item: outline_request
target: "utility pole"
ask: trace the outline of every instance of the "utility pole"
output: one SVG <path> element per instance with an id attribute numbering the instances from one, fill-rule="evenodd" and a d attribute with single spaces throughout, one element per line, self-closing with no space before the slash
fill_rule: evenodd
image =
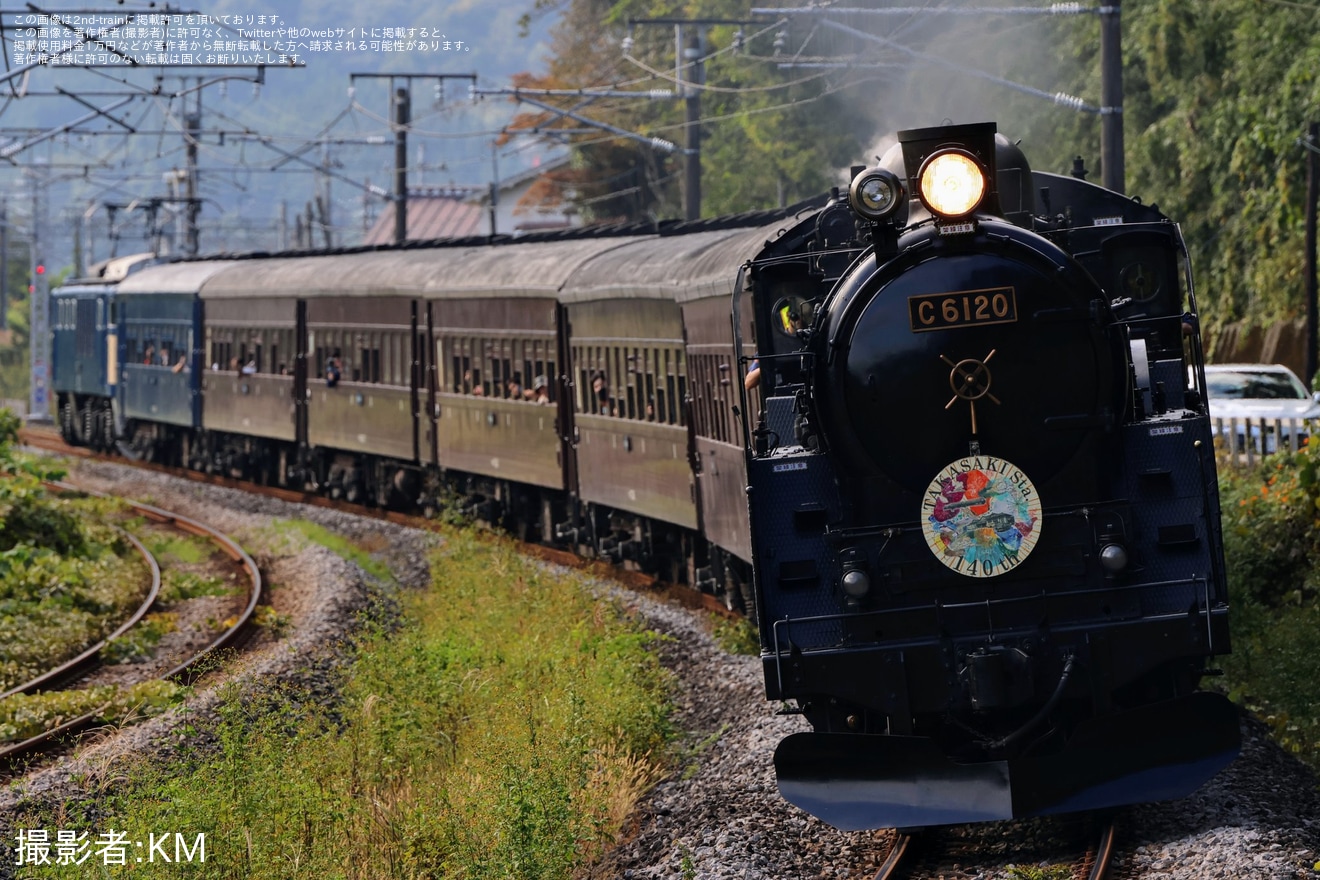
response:
<path id="1" fill-rule="evenodd" d="M 1100 10 L 1101 32 L 1102 94 L 1101 99 L 1101 157 L 1103 186 L 1117 193 L 1125 192 L 1122 61 L 1121 34 L 1121 0 L 1103 0 Z"/>
<path id="2" fill-rule="evenodd" d="M 734 25 L 741 26 L 765 23 L 758 19 L 696 18 L 690 19 L 653 18 L 651 19 L 628 19 L 630 34 L 625 43 L 625 53 L 631 48 L 631 29 L 637 25 L 672 25 L 675 30 L 675 79 L 685 103 L 685 135 L 683 199 L 685 220 L 699 220 L 701 213 L 701 134 L 700 93 L 705 83 L 704 60 L 706 55 L 703 29 L 718 25 Z M 683 28 L 689 25 L 694 26 L 685 49 L 683 43 Z"/>
<path id="3" fill-rule="evenodd" d="M 405 87 L 400 87 L 395 90 L 394 100 L 395 160 L 394 187 L 395 191 L 395 210 L 394 241 L 401 244 L 407 240 L 407 129 L 410 119 L 410 109 L 409 90 Z"/>
<path id="4" fill-rule="evenodd" d="M 686 19 L 654 18 L 650 19 L 629 19 L 630 38 L 625 41 L 625 53 L 631 48 L 631 29 L 637 25 L 672 25 L 675 30 L 675 78 L 680 94 L 685 100 L 685 132 L 683 198 L 685 220 L 699 220 L 701 213 L 701 129 L 700 100 L 701 88 L 705 83 L 704 60 L 706 54 L 703 28 L 719 25 L 733 25 L 742 26 L 763 23 L 762 20 L 707 18 Z M 685 48 L 683 44 L 683 28 L 689 25 L 694 26 Z"/>
<path id="5" fill-rule="evenodd" d="M 394 239 L 396 243 L 403 243 L 407 237 L 407 129 L 410 122 L 410 93 L 412 81 L 416 79 L 429 79 L 437 81 L 437 91 L 446 79 L 466 79 L 475 87 L 477 74 L 451 74 L 351 73 L 350 84 L 361 78 L 388 78 L 391 82 L 393 127 L 395 131 L 395 161 L 394 182 L 395 226 Z M 402 80 L 406 85 L 398 87 L 393 86 L 396 80 Z"/>
<path id="6" fill-rule="evenodd" d="M 701 29 L 697 27 L 689 36 L 687 47 L 680 52 L 691 68 L 691 77 L 685 81 L 680 81 L 680 89 L 686 92 L 685 101 L 684 198 L 685 220 L 698 220 L 701 215 L 701 133 L 700 88 L 705 82 L 703 58 L 705 54 Z M 676 24 L 676 40 L 681 44 L 682 26 Z M 687 82 L 691 83 L 696 87 L 688 87 Z"/>
<path id="7" fill-rule="evenodd" d="M 41 237 L 45 206 L 44 201 L 45 171 L 40 163 L 32 166 L 32 231 L 30 253 L 31 285 L 29 339 L 31 377 L 28 419 L 44 420 L 48 418 L 48 373 L 50 340 L 48 329 L 48 302 L 43 247 Z"/>
<path id="8" fill-rule="evenodd" d="M 1305 254 L 1306 268 L 1305 293 L 1307 305 L 1306 341 L 1306 381 L 1311 388 L 1317 374 L 1317 341 L 1320 306 L 1317 302 L 1317 202 L 1320 197 L 1320 123 L 1312 122 L 1309 126 L 1305 145 L 1307 152 L 1307 186 L 1305 232 Z"/>
<path id="9" fill-rule="evenodd" d="M 490 235 L 493 239 L 498 233 L 497 229 L 498 225 L 499 174 L 497 143 L 492 140 L 491 147 L 492 169 L 492 180 L 489 187 L 489 200 L 490 204 L 489 211 Z"/>
<path id="10" fill-rule="evenodd" d="M 8 296 L 8 238 L 7 199 L 0 200 L 0 330 L 8 330 L 7 318 Z"/>
<path id="11" fill-rule="evenodd" d="M 198 144 L 201 133 L 201 112 L 202 89 L 198 88 L 196 94 L 196 108 L 195 113 L 185 115 L 187 172 L 185 180 L 185 196 L 186 236 L 184 251 L 188 256 L 198 255 L 200 247 L 198 220 L 200 206 L 198 195 Z"/>

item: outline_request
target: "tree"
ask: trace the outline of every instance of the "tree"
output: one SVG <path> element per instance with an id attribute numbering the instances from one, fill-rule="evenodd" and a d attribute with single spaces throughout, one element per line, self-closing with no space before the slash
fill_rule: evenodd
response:
<path id="1" fill-rule="evenodd" d="M 814 195 L 843 180 L 837 172 L 858 160 L 869 123 L 838 105 L 832 91 L 848 72 L 810 73 L 778 71 L 773 53 L 774 28 L 745 26 L 740 50 L 737 26 L 703 27 L 705 87 L 701 92 L 703 189 L 702 212 L 706 216 L 773 207 Z M 612 5 L 602 0 L 567 0 L 562 21 L 554 33 L 553 56 L 546 75 L 522 75 L 517 84 L 529 88 L 573 89 L 621 84 L 632 89 L 679 88 L 674 81 L 673 28 L 636 27 L 627 56 L 622 45 L 629 18 L 745 18 L 745 5 L 727 0 L 703 0 L 675 8 L 643 0 L 624 0 Z M 527 198 L 539 200 L 572 199 L 589 220 L 640 220 L 681 215 L 680 186 L 684 156 L 602 132 L 571 135 L 574 157 L 570 170 L 548 174 Z M 650 101 L 629 98 L 584 102 L 574 111 L 644 137 L 662 138 L 681 146 L 685 140 L 683 101 Z M 582 128 L 580 122 L 539 111 L 521 114 L 509 130 Z"/>
<path id="2" fill-rule="evenodd" d="M 1159 205 L 1182 225 L 1192 258 L 1200 305 L 1214 325 L 1243 319 L 1260 324 L 1296 315 L 1303 307 L 1305 152 L 1297 141 L 1320 112 L 1320 45 L 1315 38 L 1320 12 L 1293 4 L 1268 4 L 1244 0 L 1150 0 L 1123 6 L 1127 191 Z M 1060 23 L 1050 26 L 1057 58 L 1079 58 L 1077 66 L 1057 70 L 1061 88 L 1080 94 L 1097 91 L 1099 73 L 1095 27 Z M 1062 169 L 1078 143 L 1098 143 L 1098 120 L 1094 116 L 1039 114 L 1026 128 L 1055 167 Z"/>
<path id="3" fill-rule="evenodd" d="M 11 241 L 7 261 L 7 301 L 6 326 L 10 332 L 8 344 L 0 345 L 0 398 L 26 399 L 29 391 L 29 348 L 30 300 L 28 296 L 28 287 L 32 280 L 26 243 Z"/>

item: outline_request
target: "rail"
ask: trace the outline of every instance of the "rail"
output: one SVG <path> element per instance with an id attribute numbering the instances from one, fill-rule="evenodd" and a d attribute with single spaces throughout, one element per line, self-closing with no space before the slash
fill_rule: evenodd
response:
<path id="1" fill-rule="evenodd" d="M 124 499 L 124 503 L 135 512 L 149 519 L 210 540 L 248 572 L 251 590 L 245 608 L 227 630 L 185 661 L 159 676 L 159 679 L 192 680 L 198 664 L 216 652 L 233 644 L 249 627 L 262 594 L 263 582 L 256 562 L 240 546 L 227 536 L 195 520 L 160 508 Z M 106 706 L 101 707 L 20 742 L 6 745 L 0 749 L 0 760 L 9 761 L 44 748 L 66 734 L 80 732 L 95 725 Z M 71 666 L 91 663 L 109 638 L 56 669 L 7 693 L 24 692 L 67 675 Z M 129 537 L 153 568 L 152 603 L 160 589 L 160 572 L 157 564 L 140 542 Z M 67 483 L 52 483 L 52 487 L 62 491 L 104 496 Z M 135 620 L 120 627 L 111 638 L 127 630 Z M 151 603 L 147 603 L 134 617 L 139 618 Z"/>

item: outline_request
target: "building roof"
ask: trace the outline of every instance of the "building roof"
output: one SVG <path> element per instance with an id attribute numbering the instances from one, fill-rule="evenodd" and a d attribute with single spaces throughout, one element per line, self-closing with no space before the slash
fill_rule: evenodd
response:
<path id="1" fill-rule="evenodd" d="M 461 238 L 481 234 L 485 229 L 488 218 L 487 212 L 481 205 L 468 201 L 474 194 L 473 188 L 458 187 L 409 190 L 407 238 L 411 240 L 429 240 L 443 238 Z M 378 217 L 362 243 L 367 245 L 386 244 L 394 241 L 395 212 L 391 204 Z"/>

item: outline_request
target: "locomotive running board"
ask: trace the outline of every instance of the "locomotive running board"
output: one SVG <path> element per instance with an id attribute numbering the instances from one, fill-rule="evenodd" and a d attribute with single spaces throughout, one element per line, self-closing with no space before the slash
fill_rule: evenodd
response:
<path id="1" fill-rule="evenodd" d="M 1081 726 L 1060 754 L 967 764 L 951 762 L 932 739 L 917 737 L 800 733 L 783 739 L 774 753 L 780 793 L 791 803 L 844 831 L 892 827 L 911 828 L 1017 818 L 1108 808 L 1126 804 L 1186 797 L 1234 760 L 1240 747 L 1237 709 L 1226 699 L 1216 694 L 1195 693 L 1185 697 L 1094 720 Z"/>

